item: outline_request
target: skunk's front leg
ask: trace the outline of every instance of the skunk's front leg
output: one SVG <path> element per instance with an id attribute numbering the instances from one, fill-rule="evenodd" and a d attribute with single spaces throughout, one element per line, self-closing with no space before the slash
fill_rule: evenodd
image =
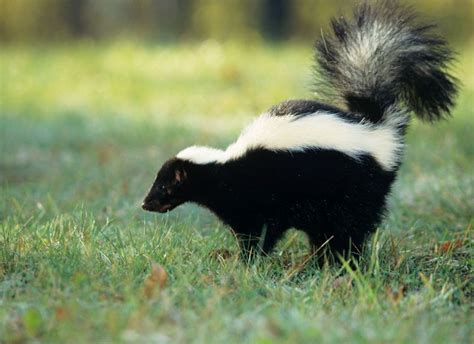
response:
<path id="1" fill-rule="evenodd" d="M 271 222 L 264 225 L 260 225 L 252 227 L 252 230 L 246 229 L 234 230 L 237 237 L 243 258 L 246 259 L 254 257 L 258 253 L 269 254 L 272 250 L 284 231 L 278 226 Z"/>
<path id="2" fill-rule="evenodd" d="M 239 246 L 241 251 L 241 255 L 244 260 L 254 257 L 260 251 L 259 244 L 260 240 L 261 230 L 263 226 L 263 222 L 257 221 L 247 221 L 244 223 L 237 223 L 235 222 L 230 225 L 238 241 Z"/>

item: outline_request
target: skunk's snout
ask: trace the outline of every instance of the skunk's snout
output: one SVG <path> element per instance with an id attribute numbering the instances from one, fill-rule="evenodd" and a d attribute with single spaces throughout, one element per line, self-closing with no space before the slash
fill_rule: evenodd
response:
<path id="1" fill-rule="evenodd" d="M 178 205 L 179 205 L 179 202 L 167 202 L 161 201 L 157 198 L 147 196 L 141 205 L 142 209 L 147 210 L 145 211 L 164 213 L 173 209 Z"/>
<path id="2" fill-rule="evenodd" d="M 144 201 L 142 204 L 142 209 L 147 210 L 145 211 L 164 213 L 171 210 L 175 208 L 177 204 L 170 204 L 172 203 L 166 204 L 162 204 L 157 201 L 153 201 L 149 202 Z"/>
<path id="3" fill-rule="evenodd" d="M 150 211 L 158 211 L 161 205 L 159 201 L 159 195 L 156 194 L 152 192 L 153 190 L 148 193 L 148 194 L 143 201 L 141 206 L 143 210 Z"/>
<path id="4" fill-rule="evenodd" d="M 141 206 L 142 208 L 143 209 L 147 211 L 152 211 L 153 209 L 153 208 L 150 202 L 147 203 L 146 201 L 143 201 Z"/>
<path id="5" fill-rule="evenodd" d="M 146 197 L 142 203 L 141 208 L 148 211 L 153 211 L 154 208 L 157 208 L 155 202 L 154 201 L 149 199 L 149 197 Z"/>

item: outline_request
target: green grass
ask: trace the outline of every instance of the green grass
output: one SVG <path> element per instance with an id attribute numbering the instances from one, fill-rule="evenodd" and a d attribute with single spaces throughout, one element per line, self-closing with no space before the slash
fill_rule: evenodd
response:
<path id="1" fill-rule="evenodd" d="M 209 42 L 182 46 L 149 46 L 120 42 L 101 47 L 88 43 L 60 47 L 1 47 L 1 152 L 0 173 L 2 192 L 0 207 L 0 342 L 136 342 L 151 343 L 198 342 L 205 343 L 278 342 L 467 343 L 472 340 L 474 323 L 472 315 L 473 282 L 474 146 L 474 79 L 473 46 L 461 53 L 456 72 L 464 84 L 452 120 L 431 126 L 415 122 L 410 131 L 404 165 L 390 199 L 390 211 L 376 235 L 370 239 L 358 270 L 337 266 L 300 268 L 306 248 L 303 235 L 291 231 L 272 257 L 263 258 L 248 266 L 233 255 L 225 259 L 214 256 L 217 249 L 238 251 L 233 237 L 209 212 L 188 204 L 165 216 L 145 213 L 138 207 L 161 162 L 185 146 L 196 143 L 223 146 L 233 140 L 245 122 L 274 103 L 287 98 L 309 97 L 311 48 L 294 45 L 257 47 Z M 149 296 L 151 263 L 161 264 L 169 276 L 165 286 Z M 450 250 L 445 241 L 454 241 Z"/>

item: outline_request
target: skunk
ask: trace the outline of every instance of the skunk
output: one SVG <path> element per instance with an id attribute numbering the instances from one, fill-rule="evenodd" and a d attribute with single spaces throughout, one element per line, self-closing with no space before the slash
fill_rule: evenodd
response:
<path id="1" fill-rule="evenodd" d="M 454 57 L 446 42 L 432 33 L 432 25 L 418 24 L 414 15 L 409 9 L 393 1 L 366 1 L 354 10 L 352 17 L 332 19 L 332 32 L 322 37 L 316 45 L 316 83 L 318 93 L 331 100 L 331 106 L 314 100 L 289 100 L 270 108 L 245 129 L 237 140 L 224 150 L 194 145 L 181 151 L 162 166 L 142 206 L 147 211 L 166 212 L 186 202 L 194 202 L 211 210 L 234 232 L 244 253 L 259 251 L 269 253 L 287 229 L 294 228 L 304 231 L 314 248 L 328 242 L 331 250 L 343 255 L 359 251 L 367 235 L 375 230 L 386 208 L 386 200 L 400 166 L 404 147 L 404 137 L 411 113 L 426 121 L 435 121 L 449 116 L 457 91 L 456 80 L 447 70 Z"/>

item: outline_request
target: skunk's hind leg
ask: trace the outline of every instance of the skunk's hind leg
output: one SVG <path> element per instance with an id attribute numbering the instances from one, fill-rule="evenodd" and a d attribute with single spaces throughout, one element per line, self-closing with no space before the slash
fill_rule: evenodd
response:
<path id="1" fill-rule="evenodd" d="M 236 238 L 237 238 L 241 253 L 241 255 L 244 260 L 248 260 L 248 258 L 254 257 L 257 253 L 259 250 L 259 246 L 260 238 L 256 236 L 242 233 L 236 233 Z"/>
<path id="2" fill-rule="evenodd" d="M 349 234 L 339 235 L 337 233 L 331 234 L 327 233 L 323 235 L 312 233 L 308 233 L 311 249 L 311 254 L 316 260 L 321 267 L 328 260 L 331 262 L 340 262 L 340 259 L 349 260 L 355 259 L 356 260 L 359 258 L 363 241 L 357 240 L 357 237 L 351 238 Z"/>

